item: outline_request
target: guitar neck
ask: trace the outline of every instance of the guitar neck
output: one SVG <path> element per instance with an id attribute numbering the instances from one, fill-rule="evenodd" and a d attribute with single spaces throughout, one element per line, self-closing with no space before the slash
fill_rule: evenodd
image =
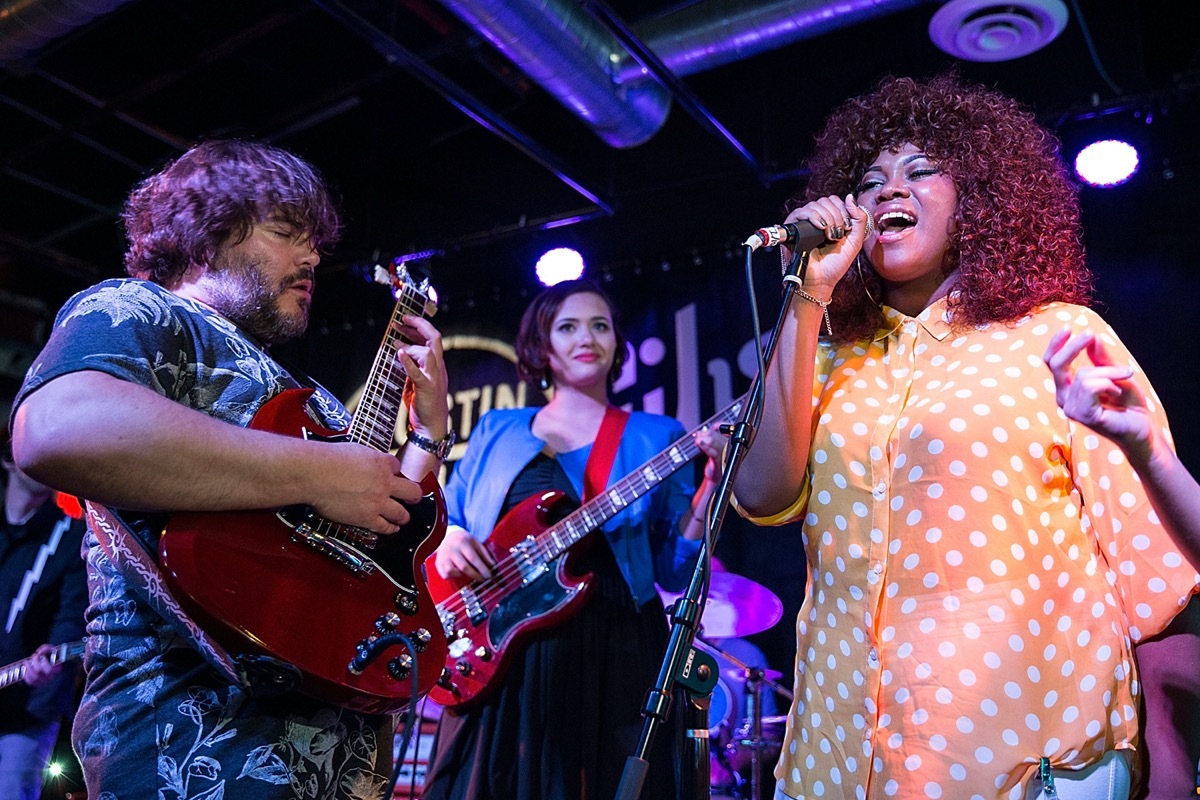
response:
<path id="1" fill-rule="evenodd" d="M 664 480 L 690 462 L 701 452 L 694 439 L 694 434 L 703 429 L 734 421 L 740 412 L 747 396 L 742 396 L 714 416 L 673 443 L 663 451 L 586 503 L 556 524 L 548 528 L 537 537 L 538 548 L 546 562 L 555 559 L 635 500 L 649 492 Z"/>
<path id="2" fill-rule="evenodd" d="M 23 680 L 27 669 L 35 658 L 31 656 L 0 668 L 0 689 L 6 688 Z M 77 657 L 83 653 L 84 641 L 62 643 L 47 655 L 51 665 L 56 665 Z"/>
<path id="3" fill-rule="evenodd" d="M 21 681 L 24 677 L 25 671 L 29 662 L 28 658 L 6 666 L 0 672 L 0 690 Z"/>
<path id="4" fill-rule="evenodd" d="M 399 344 L 406 342 L 397 329 L 403 315 L 425 316 L 426 299 L 410 286 L 403 286 L 366 383 L 361 400 L 347 434 L 348 439 L 386 453 L 391 449 L 396 426 L 403 403 L 403 391 L 407 376 L 398 359 Z"/>

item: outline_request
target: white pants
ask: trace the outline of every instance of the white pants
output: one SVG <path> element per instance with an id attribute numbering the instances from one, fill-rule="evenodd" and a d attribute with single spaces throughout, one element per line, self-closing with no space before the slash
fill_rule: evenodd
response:
<path id="1" fill-rule="evenodd" d="M 1128 800 L 1131 781 L 1128 750 L 1107 752 L 1097 763 L 1078 771 L 1055 769 L 1051 770 L 1059 800 Z M 1041 783 L 1035 778 L 1029 785 L 1025 800 L 1047 800 Z M 796 800 L 782 791 L 783 780 L 776 783 L 774 800 Z"/>

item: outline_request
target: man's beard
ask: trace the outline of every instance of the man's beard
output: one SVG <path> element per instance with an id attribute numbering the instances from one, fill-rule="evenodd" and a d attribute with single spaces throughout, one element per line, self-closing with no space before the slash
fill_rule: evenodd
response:
<path id="1" fill-rule="evenodd" d="M 311 268 L 303 267 L 285 277 L 275 286 L 270 286 L 258 260 L 231 260 L 227 254 L 218 254 L 209 273 L 212 283 L 209 303 L 220 313 L 248 332 L 269 344 L 276 344 L 298 337 L 307 329 L 309 314 L 309 300 L 301 298 L 299 311 L 289 315 L 282 310 L 281 299 L 290 286 L 301 280 L 313 280 L 314 274 Z"/>

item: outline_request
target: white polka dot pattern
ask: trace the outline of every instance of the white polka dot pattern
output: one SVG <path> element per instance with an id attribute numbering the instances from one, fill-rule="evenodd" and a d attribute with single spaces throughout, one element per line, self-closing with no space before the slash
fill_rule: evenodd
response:
<path id="1" fill-rule="evenodd" d="M 1055 303 L 1014 324 L 951 333 L 940 302 L 913 320 L 887 309 L 894 327 L 868 346 L 821 347 L 813 398 L 817 413 L 807 490 L 787 512 L 760 523 L 775 524 L 804 515 L 810 587 L 797 620 L 798 654 L 795 694 L 778 772 L 789 796 L 832 798 L 893 797 L 1002 798 L 1018 795 L 1041 756 L 1057 767 L 1081 767 L 1136 739 L 1137 682 L 1131 644 L 1165 626 L 1200 579 L 1174 549 L 1132 472 L 1112 444 L 1067 420 L 1056 407 L 1053 381 L 1041 358 L 1050 337 L 1065 325 L 1095 331 L 1120 363 L 1136 363 L 1098 315 L 1081 307 Z M 1150 408 L 1165 433 L 1166 419 L 1150 391 Z"/>

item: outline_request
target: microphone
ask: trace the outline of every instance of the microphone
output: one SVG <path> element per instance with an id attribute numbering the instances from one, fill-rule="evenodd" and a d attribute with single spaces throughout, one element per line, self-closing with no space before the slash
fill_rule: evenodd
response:
<path id="1" fill-rule="evenodd" d="M 786 245 L 794 250 L 807 251 L 836 240 L 827 236 L 826 231 L 809 221 L 801 219 L 794 222 L 759 229 L 744 242 L 744 246 L 750 247 L 752 252 L 764 246 Z M 866 235 L 870 236 L 874 229 L 873 217 L 867 213 L 866 220 Z"/>

